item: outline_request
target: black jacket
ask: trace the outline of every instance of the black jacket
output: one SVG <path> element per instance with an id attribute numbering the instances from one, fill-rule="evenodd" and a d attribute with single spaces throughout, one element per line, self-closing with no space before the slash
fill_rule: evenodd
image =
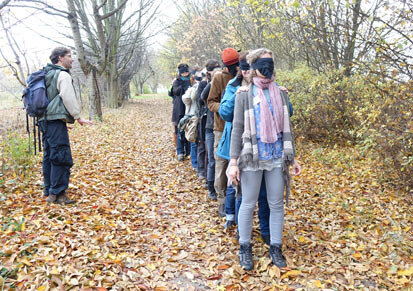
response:
<path id="1" fill-rule="evenodd" d="M 173 98 L 172 122 L 177 125 L 182 117 L 185 115 L 185 106 L 182 100 L 182 96 L 190 86 L 191 85 L 190 80 L 182 80 L 180 77 L 173 82 L 172 89 L 169 95 Z"/>
<path id="2" fill-rule="evenodd" d="M 208 109 L 207 112 L 207 119 L 205 128 L 214 130 L 214 113 Z M 211 82 L 209 83 L 208 83 L 204 89 L 201 94 L 201 98 L 205 103 L 206 105 L 211 86 Z"/>

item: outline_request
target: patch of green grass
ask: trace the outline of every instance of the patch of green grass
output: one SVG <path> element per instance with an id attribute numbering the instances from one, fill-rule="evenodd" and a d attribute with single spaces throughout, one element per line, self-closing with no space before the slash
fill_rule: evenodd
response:
<path id="1" fill-rule="evenodd" d="M 0 109 L 5 109 L 18 106 L 23 105 L 22 101 L 17 98 L 14 96 L 8 93 L 2 92 L 0 92 Z"/>
<path id="2" fill-rule="evenodd" d="M 166 94 L 168 93 L 159 93 L 155 94 L 151 93 L 152 94 L 144 94 L 137 96 L 132 96 L 132 99 L 148 99 L 157 98 L 166 99 L 171 98 Z"/>

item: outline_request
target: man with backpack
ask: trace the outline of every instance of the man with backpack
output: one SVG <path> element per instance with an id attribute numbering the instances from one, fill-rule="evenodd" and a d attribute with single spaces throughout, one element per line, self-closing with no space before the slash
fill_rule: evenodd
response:
<path id="1" fill-rule="evenodd" d="M 67 126 L 67 123 L 73 123 L 77 120 L 80 125 L 92 125 L 91 121 L 80 118 L 80 105 L 77 100 L 74 89 L 71 76 L 69 71 L 72 67 L 73 60 L 70 49 L 59 47 L 53 50 L 50 56 L 51 64 L 49 63 L 44 69 L 46 73 L 45 78 L 45 83 L 47 95 L 49 103 L 47 107 L 45 115 L 39 120 L 39 127 L 42 133 L 43 151 L 44 152 L 42 165 L 44 180 L 44 194 L 47 198 L 46 201 L 50 203 L 65 204 L 72 204 L 76 202 L 70 199 L 66 194 L 69 185 L 70 169 L 73 163 Z"/>

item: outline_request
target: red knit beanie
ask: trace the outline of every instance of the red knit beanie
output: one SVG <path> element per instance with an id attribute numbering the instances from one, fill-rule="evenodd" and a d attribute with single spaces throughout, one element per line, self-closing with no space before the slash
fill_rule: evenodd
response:
<path id="1" fill-rule="evenodd" d="M 221 55 L 222 61 L 225 65 L 231 65 L 235 64 L 239 62 L 239 55 L 237 51 L 235 49 L 231 48 L 225 48 L 222 52 L 222 57 Z"/>

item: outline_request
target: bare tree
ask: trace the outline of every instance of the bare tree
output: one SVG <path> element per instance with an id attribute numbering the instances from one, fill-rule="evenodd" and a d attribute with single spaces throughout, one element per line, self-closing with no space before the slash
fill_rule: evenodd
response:
<path id="1" fill-rule="evenodd" d="M 0 10 L 7 6 L 11 1 L 12 0 L 3 0 L 0 4 Z"/>
<path id="2" fill-rule="evenodd" d="M 14 57 L 14 61 L 10 61 L 8 57 L 4 53 L 0 47 L 0 54 L 11 70 L 18 81 L 23 87 L 26 86 L 25 75 L 29 74 L 30 72 L 29 66 L 27 61 L 26 54 L 22 49 L 14 37 L 9 26 L 8 28 L 5 24 L 4 16 L 0 12 L 0 23 L 7 41 L 8 46 Z M 23 63 L 21 59 L 21 58 L 23 58 Z M 25 68 L 22 67 L 25 66 Z"/>

